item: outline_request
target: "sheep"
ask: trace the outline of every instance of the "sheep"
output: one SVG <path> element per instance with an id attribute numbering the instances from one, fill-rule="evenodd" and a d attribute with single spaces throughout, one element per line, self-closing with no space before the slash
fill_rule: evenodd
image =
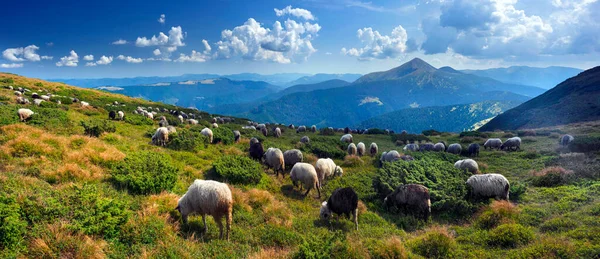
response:
<path id="1" fill-rule="evenodd" d="M 278 177 L 280 170 L 283 177 L 285 177 L 284 173 L 283 173 L 285 169 L 285 163 L 283 154 L 281 150 L 277 148 L 273 148 L 271 147 L 269 148 L 268 148 L 263 157 L 264 161 L 268 168 L 272 168 L 276 175 Z"/>
<path id="2" fill-rule="evenodd" d="M 166 118 L 162 117 L 164 118 L 159 121 L 159 126 L 161 127 L 165 127 L 169 125 L 168 120 L 167 122 Z"/>
<path id="3" fill-rule="evenodd" d="M 344 134 L 349 134 L 351 131 L 349 127 L 345 127 L 344 130 Z"/>
<path id="4" fill-rule="evenodd" d="M 399 153 L 395 150 L 392 150 L 388 152 L 384 152 L 381 157 L 381 161 L 384 162 L 393 162 L 398 160 L 402 158 L 401 157 Z"/>
<path id="5" fill-rule="evenodd" d="M 14 92 L 16 96 L 22 96 L 22 92 L 18 91 L 16 91 Z"/>
<path id="6" fill-rule="evenodd" d="M 231 192 L 227 184 L 211 180 L 202 180 L 196 179 L 185 194 L 179 199 L 176 209 L 181 214 L 184 225 L 188 223 L 188 216 L 195 213 L 201 215 L 204 225 L 204 232 L 207 233 L 206 215 L 212 216 L 219 227 L 220 233 L 219 238 L 223 239 L 223 227 L 221 219 L 225 215 L 226 227 L 226 239 L 229 240 L 229 233 L 231 228 L 232 220 L 233 200 Z"/>
<path id="7" fill-rule="evenodd" d="M 181 124 L 182 123 L 184 122 L 184 119 L 182 115 L 178 115 L 177 119 L 178 118 Z"/>
<path id="8" fill-rule="evenodd" d="M 410 211 L 414 212 L 418 215 L 422 216 L 422 220 L 427 220 L 431 213 L 431 205 L 430 196 L 428 188 L 420 184 L 404 184 L 397 187 L 394 192 L 386 196 L 384 200 L 384 204 L 386 208 L 396 207 L 400 209 L 405 213 Z"/>
<path id="9" fill-rule="evenodd" d="M 108 115 L 110 117 L 108 118 L 112 120 L 116 119 L 116 112 L 114 111 L 110 111 Z"/>
<path id="10" fill-rule="evenodd" d="M 498 149 L 499 150 L 502 145 L 503 144 L 501 139 L 497 138 L 490 138 L 489 140 L 488 138 L 484 144 L 484 149 L 488 150 L 487 149 L 489 148 L 490 150 L 494 148 Z"/>
<path id="11" fill-rule="evenodd" d="M 204 128 L 203 130 L 202 128 L 201 134 L 207 137 L 209 141 L 209 143 L 213 143 L 213 134 L 212 130 L 208 128 Z"/>
<path id="12" fill-rule="evenodd" d="M 509 192 L 510 186 L 509 182 L 503 175 L 499 174 L 479 174 L 470 176 L 466 182 L 469 187 L 469 196 L 472 198 L 491 198 L 509 200 Z"/>
<path id="13" fill-rule="evenodd" d="M 199 122 L 197 120 L 193 119 L 189 119 L 187 120 L 189 124 L 193 125 L 197 125 Z"/>
<path id="14" fill-rule="evenodd" d="M 119 120 L 124 120 L 124 117 L 125 115 L 123 111 L 118 111 L 117 114 L 119 118 Z"/>
<path id="15" fill-rule="evenodd" d="M 571 135 L 567 134 L 565 135 L 563 135 L 560 139 L 560 145 L 563 146 L 568 146 L 574 139 L 575 138 Z"/>
<path id="16" fill-rule="evenodd" d="M 264 154 L 264 150 L 262 144 L 256 138 L 252 138 L 250 141 L 250 145 L 249 152 L 250 157 L 256 160 L 260 160 L 263 156 Z"/>
<path id="17" fill-rule="evenodd" d="M 400 158 L 401 159 L 404 161 L 413 161 L 415 160 L 414 157 L 413 157 L 409 155 L 401 155 Z"/>
<path id="18" fill-rule="evenodd" d="M 317 130 L 316 126 L 314 125 L 312 125 L 311 128 L 311 132 L 315 133 Z"/>
<path id="19" fill-rule="evenodd" d="M 152 137 L 152 144 L 156 145 L 165 146 L 168 141 L 169 137 L 168 139 L 169 132 L 167 128 L 165 127 L 159 127 L 156 131 L 154 135 Z"/>
<path id="20" fill-rule="evenodd" d="M 46 101 L 50 101 L 50 96 L 46 95 L 41 95 L 40 98 Z"/>
<path id="21" fill-rule="evenodd" d="M 29 109 L 21 108 L 22 109 L 18 109 L 18 115 L 21 122 L 23 122 L 29 119 L 34 113 L 34 112 Z"/>
<path id="22" fill-rule="evenodd" d="M 350 143 L 347 148 L 347 153 L 350 155 L 356 155 L 357 153 L 357 148 L 355 144 L 354 143 Z"/>
<path id="23" fill-rule="evenodd" d="M 462 171 L 466 170 L 467 171 L 471 173 L 475 173 L 478 172 L 478 165 L 476 161 L 472 159 L 465 159 L 457 161 L 454 165 L 454 167 Z"/>
<path id="24" fill-rule="evenodd" d="M 115 105 L 119 105 L 118 101 L 114 101 L 113 104 Z"/>
<path id="25" fill-rule="evenodd" d="M 434 144 L 430 143 L 427 143 L 423 144 L 419 146 L 419 150 L 423 152 L 428 151 L 432 151 L 434 148 Z"/>
<path id="26" fill-rule="evenodd" d="M 260 128 L 261 133 L 266 137 L 268 136 L 268 129 L 267 131 L 266 127 L 261 127 L 263 128 Z"/>
<path id="27" fill-rule="evenodd" d="M 266 125 L 264 124 L 259 124 L 255 127 L 259 130 L 263 130 L 261 129 L 266 128 Z"/>
<path id="28" fill-rule="evenodd" d="M 507 139 L 501 146 L 500 149 L 503 150 L 505 149 L 509 151 L 513 150 L 513 147 L 515 151 L 520 150 L 521 140 L 521 138 L 517 137 Z"/>
<path id="29" fill-rule="evenodd" d="M 309 137 L 307 136 L 303 136 L 300 140 L 301 143 L 308 144 L 310 141 Z"/>
<path id="30" fill-rule="evenodd" d="M 79 102 L 81 103 L 81 107 L 88 107 L 90 104 L 87 102 L 83 101 Z"/>
<path id="31" fill-rule="evenodd" d="M 433 147 L 432 151 L 433 150 L 435 152 L 443 152 L 445 151 L 445 147 L 444 143 L 436 143 Z"/>
<path id="32" fill-rule="evenodd" d="M 456 143 L 449 145 L 447 151 L 449 153 L 455 154 L 459 155 L 462 151 L 462 148 L 460 144 Z"/>
<path id="33" fill-rule="evenodd" d="M 239 141 L 241 137 L 241 135 L 240 131 L 236 130 L 233 131 L 234 135 L 234 140 L 236 143 L 239 142 Z"/>
<path id="34" fill-rule="evenodd" d="M 378 148 L 377 144 L 373 142 L 372 144 L 371 142 L 369 153 L 371 156 L 375 156 L 378 152 Z"/>
<path id="35" fill-rule="evenodd" d="M 321 196 L 320 189 L 318 185 L 319 183 L 318 178 L 315 167 L 311 164 L 300 162 L 302 163 L 296 163 L 293 167 L 290 172 L 290 178 L 292 181 L 294 187 L 298 187 L 298 182 L 300 182 L 300 188 L 304 187 L 307 190 L 304 196 L 307 196 L 311 189 L 315 188 L 318 193 L 318 198 L 322 197 Z"/>
<path id="36" fill-rule="evenodd" d="M 10 90 L 14 90 L 13 86 L 10 85 L 6 87 L 9 89 Z"/>
<path id="37" fill-rule="evenodd" d="M 35 92 L 31 94 L 31 97 L 34 99 L 40 99 L 39 93 L 38 95 L 36 92 Z"/>
<path id="38" fill-rule="evenodd" d="M 303 155 L 301 151 L 297 149 L 292 149 L 284 152 L 283 154 L 285 165 L 285 166 L 289 168 L 294 166 L 296 163 L 303 162 Z"/>
<path id="39" fill-rule="evenodd" d="M 320 218 L 325 220 L 329 220 L 333 213 L 340 215 L 345 214 L 350 220 L 350 214 L 352 214 L 355 225 L 355 229 L 358 230 L 358 222 L 357 218 L 358 214 L 358 196 L 356 192 L 350 187 L 344 188 L 337 188 L 332 194 L 327 201 L 323 202 L 320 209 Z"/>
<path id="40" fill-rule="evenodd" d="M 402 149 L 405 151 L 409 151 L 414 152 L 419 151 L 419 147 L 418 144 L 408 144 Z"/>
<path id="41" fill-rule="evenodd" d="M 19 104 L 30 104 L 30 101 L 26 98 L 22 96 L 18 96 L 16 99 L 16 102 Z"/>
<path id="42" fill-rule="evenodd" d="M 212 123 L 212 127 L 214 128 L 218 128 L 219 127 L 217 123 Z"/>
<path id="43" fill-rule="evenodd" d="M 353 142 L 353 138 L 351 134 L 346 134 L 342 136 L 340 140 L 342 142 L 348 143 L 352 143 Z"/>
<path id="44" fill-rule="evenodd" d="M 277 138 L 281 137 L 281 130 L 278 126 L 277 128 L 275 128 L 274 132 L 274 136 Z"/>
<path id="45" fill-rule="evenodd" d="M 295 126 L 292 124 L 291 124 L 287 127 L 290 129 L 295 129 Z"/>
<path id="46" fill-rule="evenodd" d="M 300 126 L 296 129 L 296 133 L 305 132 L 306 132 L 306 126 Z"/>
<path id="47" fill-rule="evenodd" d="M 44 100 L 40 99 L 34 99 L 34 104 L 38 106 L 40 106 L 43 101 L 44 103 Z"/>
<path id="48" fill-rule="evenodd" d="M 366 148 L 364 143 L 362 142 L 360 142 L 356 145 L 357 149 L 357 153 L 359 156 L 363 156 L 365 153 Z"/>
<path id="49" fill-rule="evenodd" d="M 319 158 L 315 164 L 315 167 L 317 174 L 319 182 L 319 187 L 322 187 L 324 180 L 334 176 L 342 176 L 343 172 L 342 168 L 336 165 L 332 159 L 328 158 L 321 158 L 320 160 Z"/>
<path id="50" fill-rule="evenodd" d="M 480 149 L 480 145 L 476 143 L 473 143 L 468 146 L 468 155 L 471 156 L 478 156 L 479 154 Z"/>
<path id="51" fill-rule="evenodd" d="M 169 134 L 174 133 L 176 133 L 177 132 L 175 127 L 170 125 L 166 127 L 169 133 Z"/>

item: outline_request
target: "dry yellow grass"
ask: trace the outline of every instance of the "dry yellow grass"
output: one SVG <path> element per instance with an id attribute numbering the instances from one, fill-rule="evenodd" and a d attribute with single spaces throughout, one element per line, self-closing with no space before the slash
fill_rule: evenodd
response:
<path id="1" fill-rule="evenodd" d="M 278 259 L 289 258 L 290 252 L 292 252 L 288 249 L 272 248 L 261 248 L 259 251 L 252 254 L 247 258 L 252 259 Z"/>
<path id="2" fill-rule="evenodd" d="M 266 223 L 281 226 L 291 227 L 293 218 L 293 215 L 291 211 L 284 202 L 278 200 L 268 191 L 256 189 L 252 189 L 245 192 L 235 188 L 229 187 L 231 188 L 234 202 L 234 207 L 240 208 L 244 210 L 252 212 L 253 211 L 258 210 L 262 213 Z"/>
<path id="3" fill-rule="evenodd" d="M 68 229 L 68 224 L 65 222 L 59 222 L 48 225 L 45 232 L 38 238 L 33 239 L 28 247 L 29 251 L 29 254 L 37 258 L 106 258 L 105 250 L 108 246 L 104 240 L 97 240 L 89 236 L 77 233 L 74 233 Z"/>
<path id="4" fill-rule="evenodd" d="M 408 258 L 408 254 L 405 247 L 400 238 L 396 236 L 392 236 L 392 237 L 384 241 L 377 246 L 373 254 L 378 258 L 387 259 L 403 259 Z"/>

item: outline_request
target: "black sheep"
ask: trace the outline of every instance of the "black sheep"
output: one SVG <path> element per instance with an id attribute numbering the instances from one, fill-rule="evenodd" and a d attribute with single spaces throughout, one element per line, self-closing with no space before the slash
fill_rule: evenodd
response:
<path id="1" fill-rule="evenodd" d="M 109 119 L 114 120 L 116 119 L 116 112 L 114 111 L 110 111 L 109 114 Z"/>
<path id="2" fill-rule="evenodd" d="M 477 156 L 479 155 L 480 145 L 476 143 L 473 143 L 468 146 L 468 155 L 471 156 Z"/>
<path id="3" fill-rule="evenodd" d="M 264 150 L 262 144 L 256 140 L 255 142 L 251 140 L 250 143 L 251 141 L 249 152 L 251 158 L 255 160 L 261 160 L 264 154 Z"/>
<path id="4" fill-rule="evenodd" d="M 428 188 L 422 185 L 418 184 L 405 184 L 397 187 L 395 191 L 387 196 L 384 200 L 384 205 L 389 208 L 394 206 L 400 208 L 405 212 L 412 211 L 416 213 L 421 215 L 424 220 L 427 220 L 431 212 L 431 205 L 429 192 Z"/>
<path id="5" fill-rule="evenodd" d="M 358 197 L 355 191 L 350 187 L 344 188 L 339 188 L 335 190 L 326 202 L 323 202 L 320 211 L 320 217 L 323 219 L 329 220 L 334 212 L 339 215 L 345 214 L 350 220 L 350 216 L 352 213 L 355 225 L 357 231 L 358 229 L 358 223 L 357 219 L 358 209 Z"/>
<path id="6" fill-rule="evenodd" d="M 351 131 L 349 127 L 345 127 L 344 130 L 344 134 L 349 134 Z"/>

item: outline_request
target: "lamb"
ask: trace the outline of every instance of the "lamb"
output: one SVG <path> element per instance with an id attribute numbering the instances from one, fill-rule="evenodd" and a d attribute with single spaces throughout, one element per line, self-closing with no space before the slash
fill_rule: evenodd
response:
<path id="1" fill-rule="evenodd" d="M 480 146 L 480 145 L 476 143 L 473 143 L 468 146 L 468 156 L 479 156 Z"/>
<path id="2" fill-rule="evenodd" d="M 427 143 L 423 144 L 419 146 L 419 150 L 423 152 L 428 151 L 432 151 L 434 148 L 434 144 L 430 143 Z"/>
<path id="3" fill-rule="evenodd" d="M 357 153 L 357 148 L 355 144 L 354 143 L 350 143 L 347 148 L 347 153 L 350 155 L 356 155 Z"/>
<path id="4" fill-rule="evenodd" d="M 358 230 L 358 222 L 357 218 L 358 214 L 358 196 L 354 190 L 350 187 L 345 188 L 339 188 L 334 191 L 327 201 L 322 203 L 320 210 L 320 218 L 322 219 L 329 220 L 334 212 L 339 215 L 345 214 L 349 219 L 351 213 L 355 224 L 355 229 Z"/>
<path id="5" fill-rule="evenodd" d="M 305 132 L 306 132 L 306 126 L 300 126 L 296 129 L 296 133 Z"/>
<path id="6" fill-rule="evenodd" d="M 384 152 L 381 157 L 381 161 L 384 162 L 393 162 L 398 160 L 402 158 L 401 157 L 399 153 L 395 150 L 392 150 L 388 152 Z"/>
<path id="7" fill-rule="evenodd" d="M 318 187 L 322 187 L 324 180 L 334 176 L 342 176 L 343 172 L 342 168 L 336 165 L 332 159 L 328 158 L 322 158 L 317 160 L 315 164 L 315 168 L 319 181 Z"/>
<path id="8" fill-rule="evenodd" d="M 567 134 L 565 135 L 563 135 L 560 139 L 560 145 L 563 146 L 568 146 L 574 139 L 575 138 L 571 135 Z"/>
<path id="9" fill-rule="evenodd" d="M 17 112 L 20 120 L 21 121 L 23 122 L 29 119 L 29 118 L 35 113 L 29 109 L 22 108 L 17 110 L 19 111 Z"/>
<path id="10" fill-rule="evenodd" d="M 241 135 L 240 131 L 236 130 L 233 131 L 234 135 L 234 140 L 236 143 L 239 142 L 239 141 L 241 137 Z"/>
<path id="11" fill-rule="evenodd" d="M 366 148 L 364 143 L 362 142 L 360 142 L 356 145 L 357 149 L 357 153 L 359 156 L 363 156 L 365 154 L 365 150 Z"/>
<path id="12" fill-rule="evenodd" d="M 397 187 L 394 192 L 390 194 L 384 199 L 384 203 L 385 207 L 389 208 L 393 207 L 397 207 L 406 213 L 410 211 L 414 212 L 418 215 L 422 216 L 422 220 L 427 220 L 431 213 L 431 205 L 430 196 L 428 188 L 422 185 L 418 184 L 404 184 Z"/>
<path id="13" fill-rule="evenodd" d="M 202 128 L 201 134 L 207 137 L 209 142 L 209 143 L 213 143 L 213 134 L 212 130 L 208 128 L 204 128 L 203 130 Z"/>
<path id="14" fill-rule="evenodd" d="M 268 129 L 267 131 L 266 127 L 262 127 L 261 129 L 260 127 L 261 132 L 265 137 L 268 136 Z"/>
<path id="15" fill-rule="evenodd" d="M 170 125 L 166 127 L 169 133 L 169 134 L 174 133 L 176 133 L 177 132 L 175 127 Z"/>
<path id="16" fill-rule="evenodd" d="M 168 141 L 169 137 L 168 139 L 169 132 L 167 128 L 165 127 L 159 127 L 156 131 L 154 135 L 152 137 L 152 143 L 155 145 L 165 146 Z"/>
<path id="17" fill-rule="evenodd" d="M 108 117 L 109 115 L 109 119 L 113 120 L 116 119 L 116 112 L 114 111 L 110 111 Z"/>
<path id="18" fill-rule="evenodd" d="M 310 141 L 309 137 L 307 136 L 303 136 L 300 140 L 301 143 L 308 144 Z"/>
<path id="19" fill-rule="evenodd" d="M 375 156 L 378 152 L 378 148 L 377 144 L 373 142 L 372 144 L 371 142 L 369 153 L 371 156 Z"/>
<path id="20" fill-rule="evenodd" d="M 351 134 L 346 134 L 342 136 L 340 140 L 342 142 L 348 143 L 352 143 L 353 142 L 353 138 Z"/>
<path id="21" fill-rule="evenodd" d="M 460 155 L 460 154 L 462 151 L 462 146 L 460 144 L 456 143 L 449 145 L 447 151 L 449 153 Z"/>
<path id="22" fill-rule="evenodd" d="M 501 139 L 497 138 L 491 138 L 487 140 L 486 141 L 484 144 L 484 149 L 486 149 L 490 148 L 490 150 L 494 148 L 498 149 L 499 150 L 503 143 L 502 143 Z"/>
<path id="23" fill-rule="evenodd" d="M 478 170 L 478 165 L 476 161 L 472 159 L 464 159 L 457 161 L 454 165 L 454 167 L 462 171 L 466 170 L 467 171 L 471 173 L 477 173 L 479 169 Z"/>
<path id="24" fill-rule="evenodd" d="M 509 151 L 513 150 L 514 147 L 514 151 L 520 150 L 521 140 L 521 138 L 517 137 L 507 139 L 501 146 L 500 149 L 503 150 L 505 149 Z"/>
<path id="25" fill-rule="evenodd" d="M 285 163 L 283 154 L 281 150 L 277 148 L 271 148 L 273 147 L 269 148 L 268 148 L 264 155 L 264 161 L 268 168 L 272 168 L 277 176 L 278 176 L 280 171 L 281 171 L 281 175 L 285 177 L 284 173 L 285 167 Z"/>
<path id="26" fill-rule="evenodd" d="M 264 124 L 259 124 L 255 127 L 259 130 L 263 130 L 261 129 L 266 128 L 266 125 Z"/>
<path id="27" fill-rule="evenodd" d="M 311 128 L 311 132 L 316 133 L 317 129 L 315 125 L 312 125 Z"/>
<path id="28" fill-rule="evenodd" d="M 120 120 L 124 120 L 124 116 L 125 116 L 123 111 L 118 111 L 117 114 Z"/>
<path id="29" fill-rule="evenodd" d="M 297 149 L 292 149 L 284 152 L 283 154 L 285 165 L 285 166 L 289 168 L 294 166 L 295 164 L 303 161 L 303 155 L 301 151 Z"/>
<path id="30" fill-rule="evenodd" d="M 510 186 L 509 182 L 503 175 L 499 174 L 480 174 L 469 177 L 466 183 L 469 187 L 469 196 L 472 198 L 491 198 L 509 200 L 509 192 Z"/>
<path id="31" fill-rule="evenodd" d="M 436 152 L 444 152 L 445 150 L 445 145 L 442 143 L 436 143 L 433 147 L 433 151 Z"/>
<path id="32" fill-rule="evenodd" d="M 189 214 L 201 214 L 204 225 L 205 234 L 207 230 L 206 215 L 212 216 L 219 227 L 220 233 L 219 238 L 223 239 L 223 227 L 221 219 L 225 215 L 226 223 L 226 239 L 229 240 L 229 233 L 231 228 L 232 220 L 233 200 L 231 191 L 226 184 L 210 180 L 202 180 L 196 179 L 185 194 L 179 199 L 177 209 L 182 217 L 183 223 L 187 224 Z"/>
<path id="33" fill-rule="evenodd" d="M 419 147 L 418 144 L 408 144 L 402 149 L 405 151 L 409 151 L 414 152 L 419 151 Z"/>
<path id="34" fill-rule="evenodd" d="M 290 178 L 292 181 L 294 187 L 298 187 L 298 182 L 300 182 L 300 188 L 304 187 L 307 190 L 304 196 L 307 196 L 311 189 L 315 188 L 318 192 L 318 198 L 321 197 L 318 178 L 315 167 L 311 164 L 300 162 L 302 163 L 296 163 L 293 167 L 290 172 Z"/>
<path id="35" fill-rule="evenodd" d="M 250 141 L 250 145 L 249 152 L 250 157 L 255 160 L 259 160 L 263 157 L 264 153 L 264 150 L 262 144 L 256 138 L 252 138 Z"/>

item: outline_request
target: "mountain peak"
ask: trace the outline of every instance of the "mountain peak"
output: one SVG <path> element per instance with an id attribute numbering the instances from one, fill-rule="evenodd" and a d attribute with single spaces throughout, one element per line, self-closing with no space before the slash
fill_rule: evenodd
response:
<path id="1" fill-rule="evenodd" d="M 358 83 L 372 81 L 385 80 L 389 80 L 398 79 L 417 71 L 424 72 L 435 72 L 437 69 L 426 62 L 419 58 L 415 58 L 399 66 L 394 68 L 387 71 L 370 73 L 360 78 L 356 81 Z"/>

